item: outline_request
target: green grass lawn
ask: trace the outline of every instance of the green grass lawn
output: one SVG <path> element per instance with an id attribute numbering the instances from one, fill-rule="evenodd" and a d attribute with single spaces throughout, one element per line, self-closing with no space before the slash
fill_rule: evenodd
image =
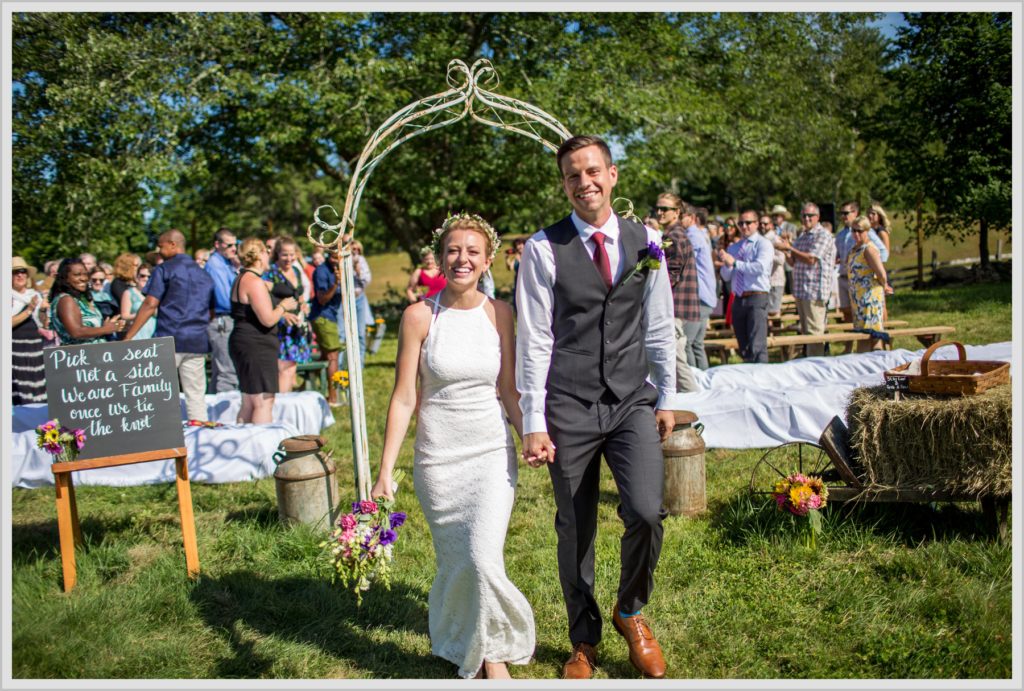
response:
<path id="1" fill-rule="evenodd" d="M 454 666 L 430 655 L 426 601 L 434 570 L 431 537 L 408 480 L 396 498 L 409 517 L 397 545 L 393 589 L 370 591 L 359 609 L 352 594 L 332 583 L 316 544 L 322 537 L 303 527 L 285 528 L 278 522 L 274 480 L 192 486 L 202 574 L 194 583 L 186 578 L 173 484 L 123 488 L 79 486 L 77 496 L 86 546 L 78 554 L 78 586 L 63 594 L 53 488 L 12 491 L 12 677 L 17 678 L 163 678 L 290 679 L 455 678 Z M 816 552 L 804 546 L 802 527 L 747 490 L 751 471 L 765 450 L 712 449 L 706 455 L 708 511 L 697 518 L 669 517 L 653 597 L 646 610 L 667 656 L 669 677 L 683 679 L 921 678 L 1006 679 L 1012 675 L 1012 548 L 989 539 L 976 504 L 901 504 L 827 508 Z M 552 679 L 568 654 L 565 614 L 557 575 L 550 482 L 546 473 L 523 466 L 505 550 L 508 573 L 532 604 L 537 627 L 536 660 L 510 671 L 518 679 Z M 1010 286 L 1001 284 L 896 295 L 891 305 L 892 315 L 912 321 L 952 323 L 964 343 L 1010 340 Z M 615 484 L 603 473 L 595 594 L 605 610 L 614 603 L 621 522 L 617 518 Z M 390 337 L 366 368 L 367 421 L 373 468 L 381 446 L 396 343 Z M 324 434 L 339 461 L 338 481 L 343 503 L 353 499 L 348 410 L 341 408 Z M 609 626 L 599 650 L 600 679 L 637 679 L 621 641 Z M 411 472 L 413 434 L 411 430 L 398 465 Z"/>

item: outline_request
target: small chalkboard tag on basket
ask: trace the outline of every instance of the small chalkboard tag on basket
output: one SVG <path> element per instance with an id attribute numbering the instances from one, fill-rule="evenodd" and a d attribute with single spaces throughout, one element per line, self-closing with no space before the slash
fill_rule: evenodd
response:
<path id="1" fill-rule="evenodd" d="M 910 385 L 910 379 L 906 376 L 902 376 L 889 374 L 889 375 L 885 377 L 886 390 L 897 392 L 905 392 L 909 391 Z"/>

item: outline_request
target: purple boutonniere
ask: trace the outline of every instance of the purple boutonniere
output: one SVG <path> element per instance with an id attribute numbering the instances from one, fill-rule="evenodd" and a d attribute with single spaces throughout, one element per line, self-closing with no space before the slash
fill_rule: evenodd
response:
<path id="1" fill-rule="evenodd" d="M 632 277 L 636 273 L 645 269 L 658 270 L 665 257 L 665 249 L 671 245 L 672 240 L 665 240 L 659 245 L 657 242 L 649 241 L 642 257 L 622 281 L 624 282 Z"/>

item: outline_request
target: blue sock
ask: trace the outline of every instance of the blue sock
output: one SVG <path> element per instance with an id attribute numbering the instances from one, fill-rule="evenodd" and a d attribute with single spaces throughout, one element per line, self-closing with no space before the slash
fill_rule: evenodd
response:
<path id="1" fill-rule="evenodd" d="M 637 615 L 640 614 L 640 610 L 635 611 L 637 612 L 629 613 L 624 612 L 620 609 L 619 612 L 620 617 L 625 618 L 632 617 Z"/>

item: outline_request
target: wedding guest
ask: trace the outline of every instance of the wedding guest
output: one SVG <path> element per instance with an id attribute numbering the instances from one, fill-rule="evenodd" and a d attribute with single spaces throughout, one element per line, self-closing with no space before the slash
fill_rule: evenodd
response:
<path id="1" fill-rule="evenodd" d="M 517 481 L 515 446 L 505 415 L 521 437 L 522 422 L 515 385 L 515 321 L 510 306 L 481 294 L 476 288 L 482 273 L 491 266 L 499 241 L 494 229 L 478 216 L 462 214 L 447 219 L 437 240 L 446 286 L 435 296 L 412 304 L 404 310 L 400 328 L 395 383 L 390 401 L 379 473 L 370 496 L 393 498 L 393 469 L 418 402 L 418 419 L 414 458 L 414 487 L 431 531 L 437 570 L 429 595 L 429 631 L 432 653 L 456 664 L 460 678 L 510 679 L 507 664 L 526 664 L 533 656 L 536 640 L 531 606 L 506 574 L 503 552 Z"/>
<path id="2" fill-rule="evenodd" d="M 873 204 L 869 209 L 867 213 L 867 218 L 871 225 L 871 227 L 885 246 L 887 255 L 891 255 L 891 222 L 885 210 L 879 204 Z"/>
<path id="3" fill-rule="evenodd" d="M 228 349 L 228 343 L 234 322 L 231 316 L 231 289 L 238 272 L 238 242 L 235 234 L 227 227 L 220 227 L 213 236 L 213 250 L 204 268 L 213 281 L 215 304 L 214 315 L 207 329 L 207 333 L 210 344 L 211 362 L 210 388 L 215 392 L 237 391 L 238 381 Z"/>
<path id="4" fill-rule="evenodd" d="M 446 278 L 438 267 L 434 253 L 428 246 L 420 250 L 421 261 L 419 266 L 414 269 L 410 276 L 406 292 L 406 296 L 409 302 L 413 303 L 434 296 L 444 288 L 446 283 Z M 421 292 L 421 288 L 426 290 Z"/>
<path id="5" fill-rule="evenodd" d="M 777 247 L 785 253 L 787 262 L 792 266 L 792 285 L 799 321 L 800 333 L 806 335 L 823 335 L 827 328 L 827 308 L 833 285 L 836 248 L 833 237 L 819 222 L 820 210 L 816 204 L 808 202 L 803 205 L 801 213 L 803 232 L 791 243 L 781 240 Z M 806 356 L 811 357 L 824 355 L 824 343 L 812 343 L 805 346 Z"/>
<path id="6" fill-rule="evenodd" d="M 98 266 L 90 273 L 89 283 L 90 287 L 90 293 L 93 301 L 104 319 L 119 314 L 120 310 L 119 304 L 115 303 L 109 292 L 105 289 L 106 279 L 106 274 L 102 268 Z"/>
<path id="7" fill-rule="evenodd" d="M 98 266 L 104 271 L 105 277 L 104 290 L 109 291 L 110 284 L 114 277 L 113 270 L 113 266 L 109 262 L 103 261 Z"/>
<path id="8" fill-rule="evenodd" d="M 118 315 L 104 319 L 93 301 L 89 287 L 89 275 L 83 261 L 78 258 L 62 260 L 49 296 L 50 323 L 56 332 L 62 345 L 75 345 L 102 342 L 110 335 L 124 331 L 125 321 Z"/>
<path id="9" fill-rule="evenodd" d="M 758 218 L 756 211 L 748 210 L 741 213 L 739 223 L 742 239 L 730 245 L 727 250 L 719 250 L 719 259 L 722 263 L 721 272 L 723 280 L 730 281 L 733 298 L 732 316 L 733 326 L 742 359 L 748 363 L 767 363 L 767 310 L 771 271 L 774 249 L 770 242 L 757 232 Z"/>
<path id="10" fill-rule="evenodd" d="M 164 261 L 153 269 L 144 291 L 146 297 L 125 337 L 129 341 L 143 328 L 152 316 L 158 316 L 154 337 L 174 337 L 175 361 L 189 420 L 207 421 L 208 414 L 205 402 L 206 386 L 205 356 L 210 350 L 207 329 L 214 312 L 213 282 L 205 271 L 199 268 L 185 249 L 185 237 L 177 228 L 161 233 L 157 241 L 157 248 Z"/>
<path id="11" fill-rule="evenodd" d="M 91 275 L 92 271 L 97 267 L 97 259 L 92 253 L 86 252 L 82 252 L 79 256 L 86 268 L 87 273 Z"/>
<path id="12" fill-rule="evenodd" d="M 135 278 L 123 292 L 121 303 L 121 317 L 128 322 L 134 320 L 145 298 L 143 292 L 148 282 L 152 272 L 152 267 L 145 263 L 139 267 Z M 145 325 L 134 335 L 133 340 L 151 339 L 155 333 L 157 318 L 152 316 Z"/>
<path id="13" fill-rule="evenodd" d="M 337 277 L 338 266 L 335 253 L 328 253 L 324 261 L 315 269 L 312 280 L 313 296 L 311 303 L 310 320 L 320 354 L 320 359 L 327 361 L 328 393 L 328 404 L 333 406 L 339 403 L 336 383 L 333 378 L 339 367 L 339 356 L 341 349 L 341 340 L 339 332 L 339 311 L 341 303 L 341 294 Z"/>
<path id="14" fill-rule="evenodd" d="M 193 259 L 199 267 L 204 269 L 211 255 L 210 249 L 198 248 L 193 252 Z"/>
<path id="15" fill-rule="evenodd" d="M 309 309 L 308 297 L 309 293 L 305 280 L 305 276 L 297 262 L 298 246 L 295 240 L 288 235 L 277 238 L 271 257 L 272 262 L 263 275 L 263 279 L 272 283 L 271 291 L 279 300 L 290 297 L 295 300 L 296 306 L 282 315 L 277 331 L 279 346 L 277 369 L 279 378 L 278 391 L 282 393 L 293 391 L 297 376 L 297 364 L 309 362 L 312 358 L 311 338 L 312 333 L 307 320 Z"/>
<path id="16" fill-rule="evenodd" d="M 135 284 L 137 273 L 142 263 L 141 259 L 137 254 L 127 252 L 119 254 L 113 263 L 113 272 L 114 276 L 109 285 L 108 290 L 115 304 L 120 306 L 122 302 L 122 295 L 129 286 Z"/>
<path id="17" fill-rule="evenodd" d="M 12 320 L 11 343 L 12 367 L 12 404 L 19 405 L 46 401 L 45 370 L 43 356 L 43 340 L 39 329 L 46 324 L 47 302 L 39 292 L 31 287 L 37 271 L 19 256 L 13 256 L 12 261 Z"/>
<path id="18" fill-rule="evenodd" d="M 298 301 L 292 296 L 280 298 L 273 294 L 262 277 L 270 265 L 270 255 L 265 243 L 257 238 L 248 238 L 241 243 L 238 253 L 242 268 L 231 290 L 231 314 L 235 323 L 229 339 L 229 351 L 238 379 L 243 400 L 237 417 L 237 423 L 265 424 L 273 421 L 272 413 L 275 396 L 279 389 L 278 358 L 280 342 L 276 333 L 284 315 L 298 308 Z"/>
<path id="19" fill-rule="evenodd" d="M 372 273 L 368 262 L 363 253 L 363 244 L 357 240 L 351 242 L 351 249 L 354 273 L 353 278 L 358 339 L 360 354 L 360 362 L 365 362 L 367 327 L 375 322 L 372 313 L 366 293 L 366 289 L 372 280 Z M 344 321 L 344 315 L 339 309 L 339 320 L 338 325 L 340 338 L 345 342 Z"/>
<path id="20" fill-rule="evenodd" d="M 878 249 L 870 240 L 869 235 L 872 225 L 868 218 L 861 216 L 852 223 L 853 246 L 847 257 L 847 273 L 849 277 L 850 295 L 854 330 L 871 333 L 872 339 L 857 341 L 857 352 L 864 352 L 883 348 L 883 341 L 888 340 L 884 335 L 885 296 L 893 291 L 887 280 L 887 274 Z"/>
<path id="21" fill-rule="evenodd" d="M 775 249 L 773 256 L 772 270 L 771 274 L 768 313 L 769 318 L 780 316 L 782 302 L 786 281 L 785 269 L 786 263 L 785 254 L 779 250 L 779 245 L 783 240 L 775 229 L 770 216 L 762 215 L 759 220 L 759 232 L 772 244 Z"/>

